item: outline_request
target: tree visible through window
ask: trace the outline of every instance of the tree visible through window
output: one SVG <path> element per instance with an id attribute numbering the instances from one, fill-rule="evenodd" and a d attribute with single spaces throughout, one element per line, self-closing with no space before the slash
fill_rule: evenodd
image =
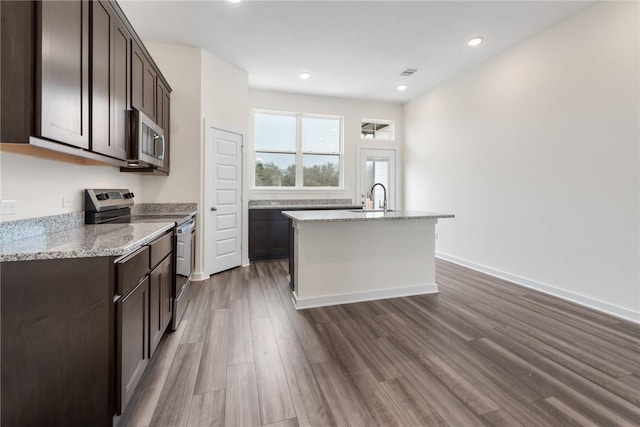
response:
<path id="1" fill-rule="evenodd" d="M 300 114 L 255 113 L 255 187 L 339 187 L 341 172 L 341 149 L 342 119 L 338 117 L 322 117 Z"/>

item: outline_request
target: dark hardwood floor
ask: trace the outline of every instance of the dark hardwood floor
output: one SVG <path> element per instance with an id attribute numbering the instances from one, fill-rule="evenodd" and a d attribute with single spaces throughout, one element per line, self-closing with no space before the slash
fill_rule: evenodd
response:
<path id="1" fill-rule="evenodd" d="M 286 262 L 261 262 L 219 274 L 206 281 L 196 283 L 192 301 L 178 331 L 166 335 L 119 425 L 124 426 L 325 426 L 342 425 L 365 426 L 640 426 L 640 326 L 452 264 L 437 260 L 438 294 L 336 306 L 295 312 L 290 300 Z"/>

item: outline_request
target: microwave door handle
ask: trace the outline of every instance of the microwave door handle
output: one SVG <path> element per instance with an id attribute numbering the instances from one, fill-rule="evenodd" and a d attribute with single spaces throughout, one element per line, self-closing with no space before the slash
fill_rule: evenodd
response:
<path id="1" fill-rule="evenodd" d="M 164 158 L 164 137 L 161 135 L 155 135 L 154 138 L 154 145 L 155 143 L 154 151 L 156 155 L 159 160 L 163 160 Z"/>

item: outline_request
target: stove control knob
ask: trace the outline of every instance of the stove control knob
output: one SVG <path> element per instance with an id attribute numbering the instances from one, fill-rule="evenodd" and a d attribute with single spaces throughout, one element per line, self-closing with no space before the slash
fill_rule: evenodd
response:
<path id="1" fill-rule="evenodd" d="M 134 197 L 134 193 L 130 192 L 128 193 L 126 193 L 123 195 L 125 199 L 129 199 Z"/>
<path id="2" fill-rule="evenodd" d="M 100 193 L 96 195 L 96 198 L 101 201 L 109 199 L 109 195 L 106 193 Z"/>

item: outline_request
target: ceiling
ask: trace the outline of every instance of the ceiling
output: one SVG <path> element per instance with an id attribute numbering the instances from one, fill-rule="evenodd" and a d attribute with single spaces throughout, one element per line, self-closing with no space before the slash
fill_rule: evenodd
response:
<path id="1" fill-rule="evenodd" d="M 143 1 L 120 0 L 119 3 L 143 41 L 169 42 L 200 47 L 248 72 L 250 87 L 300 93 L 403 103 L 433 87 L 591 5 L 588 1 L 271 1 L 262 0 L 233 3 L 226 1 Z M 474 36 L 482 36 L 485 41 L 473 49 L 465 43 Z M 399 75 L 407 68 L 418 68 L 418 72 L 409 78 Z M 311 79 L 303 80 L 297 76 L 302 70 L 311 73 Z M 396 90 L 401 83 L 408 87 L 403 93 Z"/>

